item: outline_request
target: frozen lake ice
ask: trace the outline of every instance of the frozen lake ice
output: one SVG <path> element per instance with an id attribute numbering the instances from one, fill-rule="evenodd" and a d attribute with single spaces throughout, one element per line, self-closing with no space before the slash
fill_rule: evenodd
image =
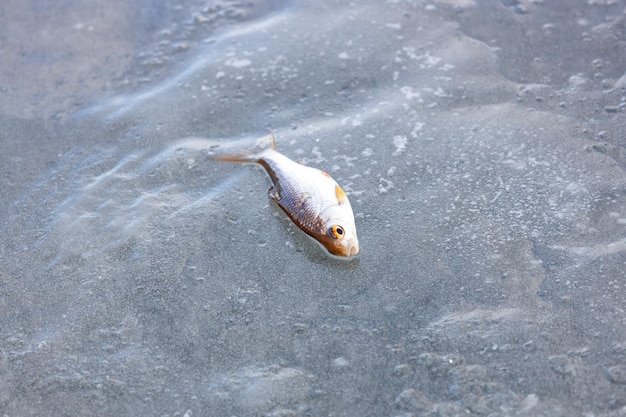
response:
<path id="1" fill-rule="evenodd" d="M 458 415 L 617 416 L 626 411 L 626 143 L 625 4 L 618 1 L 375 0 L 306 2 L 172 1 L 162 3 L 109 1 L 9 1 L 0 5 L 2 68 L 0 72 L 0 232 L 0 410 L 3 415 L 336 416 L 454 416 Z M 330 173 L 348 193 L 355 213 L 362 253 L 347 263 L 329 257 L 267 198 L 268 178 L 260 168 L 210 161 L 210 150 L 251 144 L 272 129 L 281 153 Z"/>

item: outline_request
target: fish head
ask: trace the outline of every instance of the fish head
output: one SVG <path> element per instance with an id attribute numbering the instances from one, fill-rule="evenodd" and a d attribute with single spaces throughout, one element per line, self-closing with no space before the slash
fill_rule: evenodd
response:
<path id="1" fill-rule="evenodd" d="M 351 257 L 357 255 L 360 250 L 353 213 L 351 207 L 339 206 L 334 206 L 327 210 L 326 213 L 323 231 L 319 239 L 320 243 L 333 255 L 344 257 Z"/>

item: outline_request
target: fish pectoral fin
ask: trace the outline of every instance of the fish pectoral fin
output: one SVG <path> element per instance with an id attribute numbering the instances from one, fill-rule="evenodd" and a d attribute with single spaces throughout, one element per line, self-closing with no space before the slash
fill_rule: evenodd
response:
<path id="1" fill-rule="evenodd" d="M 349 200 L 348 199 L 345 193 L 338 184 L 335 187 L 335 192 L 337 200 L 340 205 L 345 203 Z"/>
<path id="2" fill-rule="evenodd" d="M 276 201 L 280 201 L 281 198 L 280 195 L 273 185 L 268 190 L 268 194 L 269 198 Z"/>

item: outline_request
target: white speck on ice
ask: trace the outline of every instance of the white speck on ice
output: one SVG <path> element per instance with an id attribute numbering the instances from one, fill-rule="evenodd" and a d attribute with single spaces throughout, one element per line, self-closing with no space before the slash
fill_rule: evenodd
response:
<path id="1" fill-rule="evenodd" d="M 574 182 L 572 182 L 566 186 L 565 190 L 573 194 L 577 194 L 582 192 L 586 192 L 587 190 L 582 186 L 578 183 Z"/>
<path id="2" fill-rule="evenodd" d="M 439 97 L 448 97 L 448 95 L 441 87 L 437 87 L 437 89 L 433 91 L 432 92 L 433 95 Z"/>
<path id="3" fill-rule="evenodd" d="M 470 9 L 476 7 L 476 3 L 475 0 L 437 0 L 437 2 L 442 4 L 451 6 L 457 9 L 458 10 L 465 10 Z"/>
<path id="4" fill-rule="evenodd" d="M 252 64 L 250 60 L 245 58 L 241 59 L 233 58 L 231 58 L 227 60 L 225 64 L 232 67 L 237 68 L 241 68 L 246 67 Z"/>
<path id="5" fill-rule="evenodd" d="M 550 163 L 546 161 L 539 161 L 534 157 L 528 157 L 527 160 L 529 164 L 530 165 L 534 167 L 535 166 L 544 166 L 549 167 L 550 165 Z"/>
<path id="6" fill-rule="evenodd" d="M 338 367 L 346 367 L 350 365 L 350 362 L 346 359 L 342 357 L 339 357 L 333 360 L 333 366 Z"/>
<path id="7" fill-rule="evenodd" d="M 338 54 L 338 58 L 341 59 L 348 59 L 350 58 L 348 54 L 346 52 L 342 52 Z"/>
<path id="8" fill-rule="evenodd" d="M 388 193 L 390 190 L 394 188 L 393 182 L 384 178 L 381 177 L 379 180 L 379 193 L 382 194 Z"/>
<path id="9" fill-rule="evenodd" d="M 413 137 L 417 137 L 417 132 L 421 131 L 423 128 L 425 124 L 426 123 L 420 122 L 416 122 L 412 131 L 411 132 L 411 136 Z"/>
<path id="10" fill-rule="evenodd" d="M 363 122 L 362 123 L 362 119 L 360 115 L 357 115 L 353 117 L 346 117 L 341 120 L 341 125 L 346 125 L 350 124 L 353 127 L 361 126 Z"/>
<path id="11" fill-rule="evenodd" d="M 515 169 L 519 170 L 524 169 L 526 168 L 526 164 L 525 162 L 521 160 L 512 159 L 508 159 L 501 162 L 504 164 L 510 166 Z"/>
<path id="12" fill-rule="evenodd" d="M 412 100 L 417 98 L 419 102 L 423 102 L 423 100 L 421 100 L 421 94 L 413 89 L 413 87 L 408 86 L 404 86 L 399 90 L 406 96 L 404 97 L 408 100 Z"/>
<path id="13" fill-rule="evenodd" d="M 428 68 L 431 68 L 438 64 L 441 60 L 443 58 L 439 57 L 429 56 L 428 54 L 424 56 L 420 56 L 420 58 L 425 58 L 425 63 Z"/>
<path id="14" fill-rule="evenodd" d="M 407 137 L 398 135 L 393 137 L 393 143 L 396 149 L 395 150 L 392 154 L 394 156 L 400 155 L 405 149 L 407 141 Z"/>

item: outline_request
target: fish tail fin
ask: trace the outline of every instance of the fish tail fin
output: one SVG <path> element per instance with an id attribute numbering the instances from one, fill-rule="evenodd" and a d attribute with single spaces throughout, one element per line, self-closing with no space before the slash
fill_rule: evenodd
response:
<path id="1" fill-rule="evenodd" d="M 276 141 L 273 133 L 271 129 L 269 134 L 257 140 L 254 149 L 250 150 L 231 153 L 221 153 L 210 155 L 211 159 L 219 161 L 244 163 L 249 162 L 257 162 L 261 153 L 268 149 L 276 150 Z"/>

